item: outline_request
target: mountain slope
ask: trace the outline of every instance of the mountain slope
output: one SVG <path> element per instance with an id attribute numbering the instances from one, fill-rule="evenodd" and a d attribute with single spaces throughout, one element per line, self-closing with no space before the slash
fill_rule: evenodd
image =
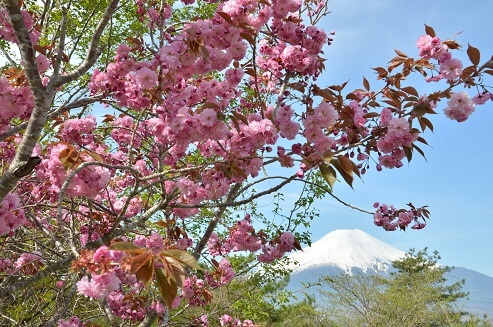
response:
<path id="1" fill-rule="evenodd" d="M 307 285 L 316 283 L 322 275 L 333 276 L 342 273 L 353 274 L 358 272 L 387 274 L 391 267 L 391 263 L 397 259 L 404 257 L 404 252 L 360 230 L 335 230 L 301 251 L 291 254 L 290 258 L 299 263 L 289 266 L 292 270 L 291 278 L 287 288 L 292 291 L 302 290 Z M 465 268 L 457 267 L 445 276 L 451 283 L 465 279 L 466 283 L 462 290 L 469 293 L 469 298 L 462 303 L 463 308 L 472 313 L 493 315 L 493 278 Z M 308 293 L 314 293 L 316 289 L 310 289 Z"/>

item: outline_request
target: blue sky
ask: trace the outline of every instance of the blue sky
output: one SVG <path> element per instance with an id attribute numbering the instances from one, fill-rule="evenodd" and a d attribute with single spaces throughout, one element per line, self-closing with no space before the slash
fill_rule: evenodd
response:
<path id="1" fill-rule="evenodd" d="M 442 257 L 442 264 L 466 267 L 493 277 L 493 192 L 490 185 L 493 180 L 493 154 L 491 142 L 493 115 L 493 101 L 476 108 L 476 112 L 465 123 L 458 123 L 443 116 L 444 101 L 436 108 L 439 113 L 431 118 L 436 132 L 424 134 L 431 147 L 425 147 L 427 162 L 416 153 L 411 163 L 399 169 L 388 170 L 378 173 L 373 169 L 364 176 L 364 182 L 356 181 L 353 190 L 341 182 L 334 186 L 335 194 L 354 205 L 371 210 L 374 202 L 393 204 L 402 208 L 408 201 L 418 206 L 430 205 L 431 219 L 424 230 L 386 232 L 373 224 L 372 217 L 349 209 L 328 198 L 316 203 L 322 216 L 312 224 L 311 230 L 314 241 L 335 229 L 360 229 L 404 251 L 414 248 L 421 249 L 427 246 L 431 250 L 438 250 Z M 482 63 L 493 55 L 493 44 L 491 40 L 493 3 L 489 0 L 481 0 L 468 3 L 461 1 L 415 1 L 393 0 L 366 1 L 360 0 L 333 0 L 329 2 L 331 14 L 323 20 L 323 26 L 326 31 L 336 30 L 334 43 L 325 50 L 326 70 L 318 85 L 339 84 L 350 79 L 348 90 L 360 88 L 363 75 L 373 84 L 376 79 L 371 67 L 384 66 L 395 54 L 393 49 L 398 49 L 412 56 L 417 56 L 416 40 L 424 33 L 424 24 L 432 26 L 440 38 L 447 39 L 462 31 L 453 38 L 465 47 L 459 52 L 455 51 L 453 55 L 469 65 L 465 50 L 468 43 L 481 50 Z M 417 79 L 407 85 L 415 85 L 419 92 L 430 93 L 434 86 Z M 294 187 L 284 193 L 297 192 Z M 468 90 L 471 96 L 475 95 L 475 90 Z M 493 87 L 493 78 L 487 84 Z"/>

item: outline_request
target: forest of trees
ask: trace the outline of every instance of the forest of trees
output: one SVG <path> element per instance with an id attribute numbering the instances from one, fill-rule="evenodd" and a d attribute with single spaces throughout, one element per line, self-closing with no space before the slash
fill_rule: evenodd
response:
<path id="1" fill-rule="evenodd" d="M 298 302 L 281 305 L 265 323 L 265 326 L 328 326 L 363 326 L 367 327 L 388 326 L 415 327 L 453 326 L 488 327 L 493 326 L 493 320 L 489 317 L 475 316 L 465 310 L 463 301 L 467 299 L 467 293 L 461 291 L 465 281 L 451 282 L 446 279 L 446 275 L 452 268 L 436 264 L 440 258 L 437 252 L 429 255 L 426 248 L 420 251 L 410 250 L 403 259 L 393 261 L 390 275 L 358 273 L 329 276 L 322 276 L 318 285 L 310 285 L 305 292 L 316 287 L 317 291 L 308 293 Z"/>

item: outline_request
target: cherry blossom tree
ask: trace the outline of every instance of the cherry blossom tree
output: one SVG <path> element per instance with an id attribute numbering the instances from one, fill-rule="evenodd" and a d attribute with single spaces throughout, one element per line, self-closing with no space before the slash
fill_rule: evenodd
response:
<path id="1" fill-rule="evenodd" d="M 273 263 L 309 239 L 297 230 L 317 214 L 309 213 L 315 197 L 331 196 L 351 208 L 331 191 L 338 178 L 350 184 L 368 170 L 400 168 L 417 153 L 422 155 L 423 132 L 434 127 L 429 117 L 439 105 L 447 117 L 463 123 L 477 106 L 493 99 L 484 81 L 493 74 L 493 60 L 481 61 L 479 49 L 467 46 L 468 64 L 452 55 L 461 46 L 453 40 L 441 40 L 430 26 L 417 42 L 417 59 L 398 51 L 388 66 L 375 68 L 378 87 L 374 90 L 365 77 L 360 89 L 347 91 L 346 84 L 326 86 L 316 84 L 324 69 L 323 47 L 330 46 L 333 36 L 316 25 L 329 12 L 326 2 L 318 0 L 157 1 L 153 0 L 121 1 L 117 0 L 87 1 L 47 0 L 31 3 L 14 0 L 2 0 L 0 8 L 0 45 L 5 63 L 0 76 L 0 250 L 0 320 L 13 324 L 71 326 L 172 324 L 189 311 L 189 325 L 254 326 L 248 317 L 233 317 L 207 308 L 216 290 L 229 284 L 238 275 L 228 257 L 234 253 L 252 253 L 254 265 Z M 372 215 L 376 225 L 388 230 L 424 228 L 430 211 L 410 204 L 404 210 L 375 202 L 376 212 L 360 211 Z M 268 220 L 255 205 L 257 198 L 275 195 L 290 182 L 302 185 L 301 195 L 280 225 Z M 441 83 L 443 90 L 424 95 L 405 81 L 410 74 L 421 74 L 429 83 Z"/>

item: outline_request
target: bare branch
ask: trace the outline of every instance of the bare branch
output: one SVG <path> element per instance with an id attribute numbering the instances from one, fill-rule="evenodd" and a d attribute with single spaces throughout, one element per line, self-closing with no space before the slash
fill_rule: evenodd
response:
<path id="1" fill-rule="evenodd" d="M 284 179 L 284 181 L 273 187 L 261 192 L 255 194 L 245 199 L 238 201 L 233 202 L 229 201 L 225 201 L 221 203 L 201 204 L 193 205 L 177 204 L 172 207 L 177 208 L 218 208 L 238 206 L 246 204 L 251 202 L 256 199 L 266 195 L 270 194 L 279 190 L 286 185 L 292 181 L 297 180 L 295 175 L 289 177 L 270 177 L 273 178 Z M 298 180 L 304 182 L 304 180 Z"/>
<path id="2" fill-rule="evenodd" d="M 104 13 L 95 31 L 90 44 L 85 60 L 81 64 L 81 65 L 71 72 L 65 75 L 59 76 L 54 76 L 50 81 L 50 87 L 56 88 L 62 85 L 70 82 L 78 78 L 88 71 L 96 62 L 100 53 L 98 49 L 101 37 L 107 25 L 118 6 L 119 0 L 112 0 L 109 4 Z"/>
<path id="3" fill-rule="evenodd" d="M 139 324 L 139 327 L 148 327 L 150 326 L 157 320 L 158 316 L 157 312 L 153 310 L 151 310 L 146 316 L 144 320 Z"/>
<path id="4" fill-rule="evenodd" d="M 69 266 L 71 261 L 76 258 L 72 255 L 69 255 L 62 260 L 57 262 L 56 262 L 51 265 L 40 271 L 36 274 L 31 277 L 21 280 L 6 288 L 0 290 L 0 298 L 4 298 L 11 297 L 19 291 L 28 287 L 38 281 L 48 276 L 53 273 Z"/>
<path id="5" fill-rule="evenodd" d="M 241 184 L 237 182 L 230 190 L 228 195 L 223 203 L 227 205 L 222 206 L 215 212 L 213 220 L 209 224 L 204 234 L 200 240 L 197 244 L 194 250 L 193 256 L 197 259 L 199 258 L 200 254 L 205 247 L 212 233 L 216 227 L 219 221 L 224 213 L 228 203 L 230 203 L 237 197 Z"/>
<path id="6" fill-rule="evenodd" d="M 65 42 L 67 19 L 67 8 L 63 7 L 62 10 L 62 18 L 59 43 L 58 50 L 56 58 L 53 69 L 53 75 L 51 76 L 57 76 L 59 75 L 60 67 L 62 60 L 63 55 L 65 46 Z"/>

